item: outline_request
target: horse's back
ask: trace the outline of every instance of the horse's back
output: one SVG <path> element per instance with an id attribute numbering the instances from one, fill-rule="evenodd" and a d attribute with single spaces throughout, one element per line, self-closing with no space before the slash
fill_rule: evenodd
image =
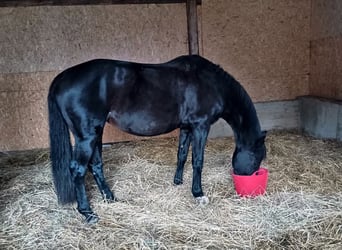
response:
<path id="1" fill-rule="evenodd" d="M 159 64 L 150 64 L 104 59 L 96 59 L 72 67 L 64 71 L 57 76 L 51 86 L 50 92 L 57 97 L 60 107 L 65 110 L 80 110 L 87 111 L 89 116 L 100 113 L 102 117 L 109 113 L 109 120 L 119 126 L 122 130 L 141 135 L 149 135 L 165 133 L 180 126 L 188 125 L 205 117 L 211 123 L 218 118 L 223 108 L 222 95 L 215 86 L 214 78 L 215 72 L 210 69 L 214 64 L 199 56 L 181 56 L 168 62 Z"/>
<path id="2" fill-rule="evenodd" d="M 54 80 L 52 85 L 58 84 L 62 88 L 66 88 L 91 82 L 104 77 L 111 78 L 113 84 L 123 82 L 126 82 L 132 78 L 143 76 L 143 73 L 150 70 L 151 75 L 152 71 L 157 72 L 159 71 L 161 75 L 165 75 L 165 72 L 169 72 L 175 77 L 185 72 L 193 72 L 208 67 L 209 65 L 213 65 L 209 60 L 197 55 L 184 55 L 164 63 L 157 64 L 141 63 L 126 61 L 106 59 L 95 59 L 70 67 L 59 74 Z M 124 77 L 129 78 L 124 81 Z"/>

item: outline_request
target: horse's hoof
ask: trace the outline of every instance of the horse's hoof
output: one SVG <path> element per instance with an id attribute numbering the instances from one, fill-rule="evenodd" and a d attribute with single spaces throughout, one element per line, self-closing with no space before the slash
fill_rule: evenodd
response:
<path id="1" fill-rule="evenodd" d="M 182 179 L 176 179 L 175 177 L 174 182 L 175 185 L 179 185 L 183 184 L 183 183 Z"/>
<path id="2" fill-rule="evenodd" d="M 195 198 L 196 204 L 203 206 L 207 205 L 208 203 L 209 205 L 209 200 L 207 196 L 199 196 L 201 197 L 197 197 Z"/>
<path id="3" fill-rule="evenodd" d="M 90 225 L 95 224 L 99 221 L 99 217 L 94 213 L 90 214 L 88 214 L 86 218 L 86 223 Z"/>
<path id="4" fill-rule="evenodd" d="M 102 194 L 103 199 L 108 202 L 113 202 L 117 201 L 117 199 L 114 195 L 109 189 L 107 192 L 103 191 Z"/>
<path id="5" fill-rule="evenodd" d="M 117 202 L 120 200 L 118 198 L 114 197 L 113 198 L 105 199 L 104 198 L 104 202 L 111 204 L 112 203 Z"/>

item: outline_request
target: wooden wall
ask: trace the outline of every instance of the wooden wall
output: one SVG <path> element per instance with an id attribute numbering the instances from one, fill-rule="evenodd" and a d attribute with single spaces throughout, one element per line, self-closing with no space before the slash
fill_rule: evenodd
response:
<path id="1" fill-rule="evenodd" d="M 310 77 L 310 95 L 342 100 L 342 0 L 312 0 L 312 23 L 311 44 Z"/>
<path id="2" fill-rule="evenodd" d="M 0 8 L 0 123 L 0 150 L 15 150 L 48 147 L 47 105 L 46 100 L 48 88 L 54 76 L 63 69 L 78 63 L 95 58 L 111 58 L 144 62 L 162 62 L 188 52 L 187 45 L 186 10 L 184 4 L 144 4 L 140 5 L 57 6 Z M 114 129 L 105 129 L 105 141 L 121 140 L 126 139 L 126 135 Z"/>
<path id="3" fill-rule="evenodd" d="M 208 0 L 202 2 L 202 9 L 203 55 L 218 63 L 238 79 L 251 95 L 254 101 L 268 101 L 293 99 L 298 96 L 307 94 L 309 86 L 309 72 L 310 4 L 310 0 L 246 0 L 242 1 L 234 0 Z"/>
<path id="4" fill-rule="evenodd" d="M 159 63 L 188 52 L 186 13 L 185 4 L 145 4 L 141 5 L 110 5 L 15 7 L 0 7 L 0 150 L 17 150 L 48 147 L 48 135 L 46 97 L 50 82 L 57 73 L 72 65 L 95 58 L 110 58 Z M 294 99 L 298 96 L 312 94 L 338 98 L 342 98 L 341 81 L 341 2 L 337 0 L 203 0 L 198 7 L 200 54 L 219 64 L 238 79 L 247 90 L 255 102 L 262 102 Z M 133 139 L 117 130 L 106 128 L 104 137 L 106 141 Z"/>

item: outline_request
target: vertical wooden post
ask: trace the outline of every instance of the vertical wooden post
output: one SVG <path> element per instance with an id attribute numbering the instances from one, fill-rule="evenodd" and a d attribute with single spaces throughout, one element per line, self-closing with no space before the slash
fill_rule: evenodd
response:
<path id="1" fill-rule="evenodd" d="M 186 4 L 187 16 L 188 37 L 189 54 L 191 55 L 195 54 L 199 54 L 198 32 L 197 12 L 197 0 L 187 0 Z"/>

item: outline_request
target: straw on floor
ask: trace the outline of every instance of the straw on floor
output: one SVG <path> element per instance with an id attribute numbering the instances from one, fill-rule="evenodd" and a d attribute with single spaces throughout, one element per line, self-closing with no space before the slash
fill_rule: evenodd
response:
<path id="1" fill-rule="evenodd" d="M 117 143 L 104 149 L 105 176 L 116 195 L 121 201 L 113 203 L 104 202 L 91 176 L 87 176 L 87 185 L 89 196 L 93 209 L 100 217 L 99 223 L 92 226 L 85 224 L 83 219 L 75 209 L 76 205 L 62 207 L 58 205 L 52 183 L 47 149 L 0 155 L 0 249 L 194 249 L 342 249 L 342 143 L 315 139 L 292 132 L 273 132 L 267 138 L 268 155 L 264 165 L 270 170 L 267 195 L 251 199 L 240 198 L 235 193 L 231 177 L 229 173 L 231 167 L 230 160 L 235 145 L 231 138 L 211 139 L 207 143 L 202 181 L 204 189 L 210 201 L 209 205 L 201 206 L 196 204 L 190 192 L 192 173 L 190 152 L 184 175 L 184 184 L 180 186 L 173 186 L 172 181 L 176 163 L 177 139 L 157 139 L 125 143 Z"/>

